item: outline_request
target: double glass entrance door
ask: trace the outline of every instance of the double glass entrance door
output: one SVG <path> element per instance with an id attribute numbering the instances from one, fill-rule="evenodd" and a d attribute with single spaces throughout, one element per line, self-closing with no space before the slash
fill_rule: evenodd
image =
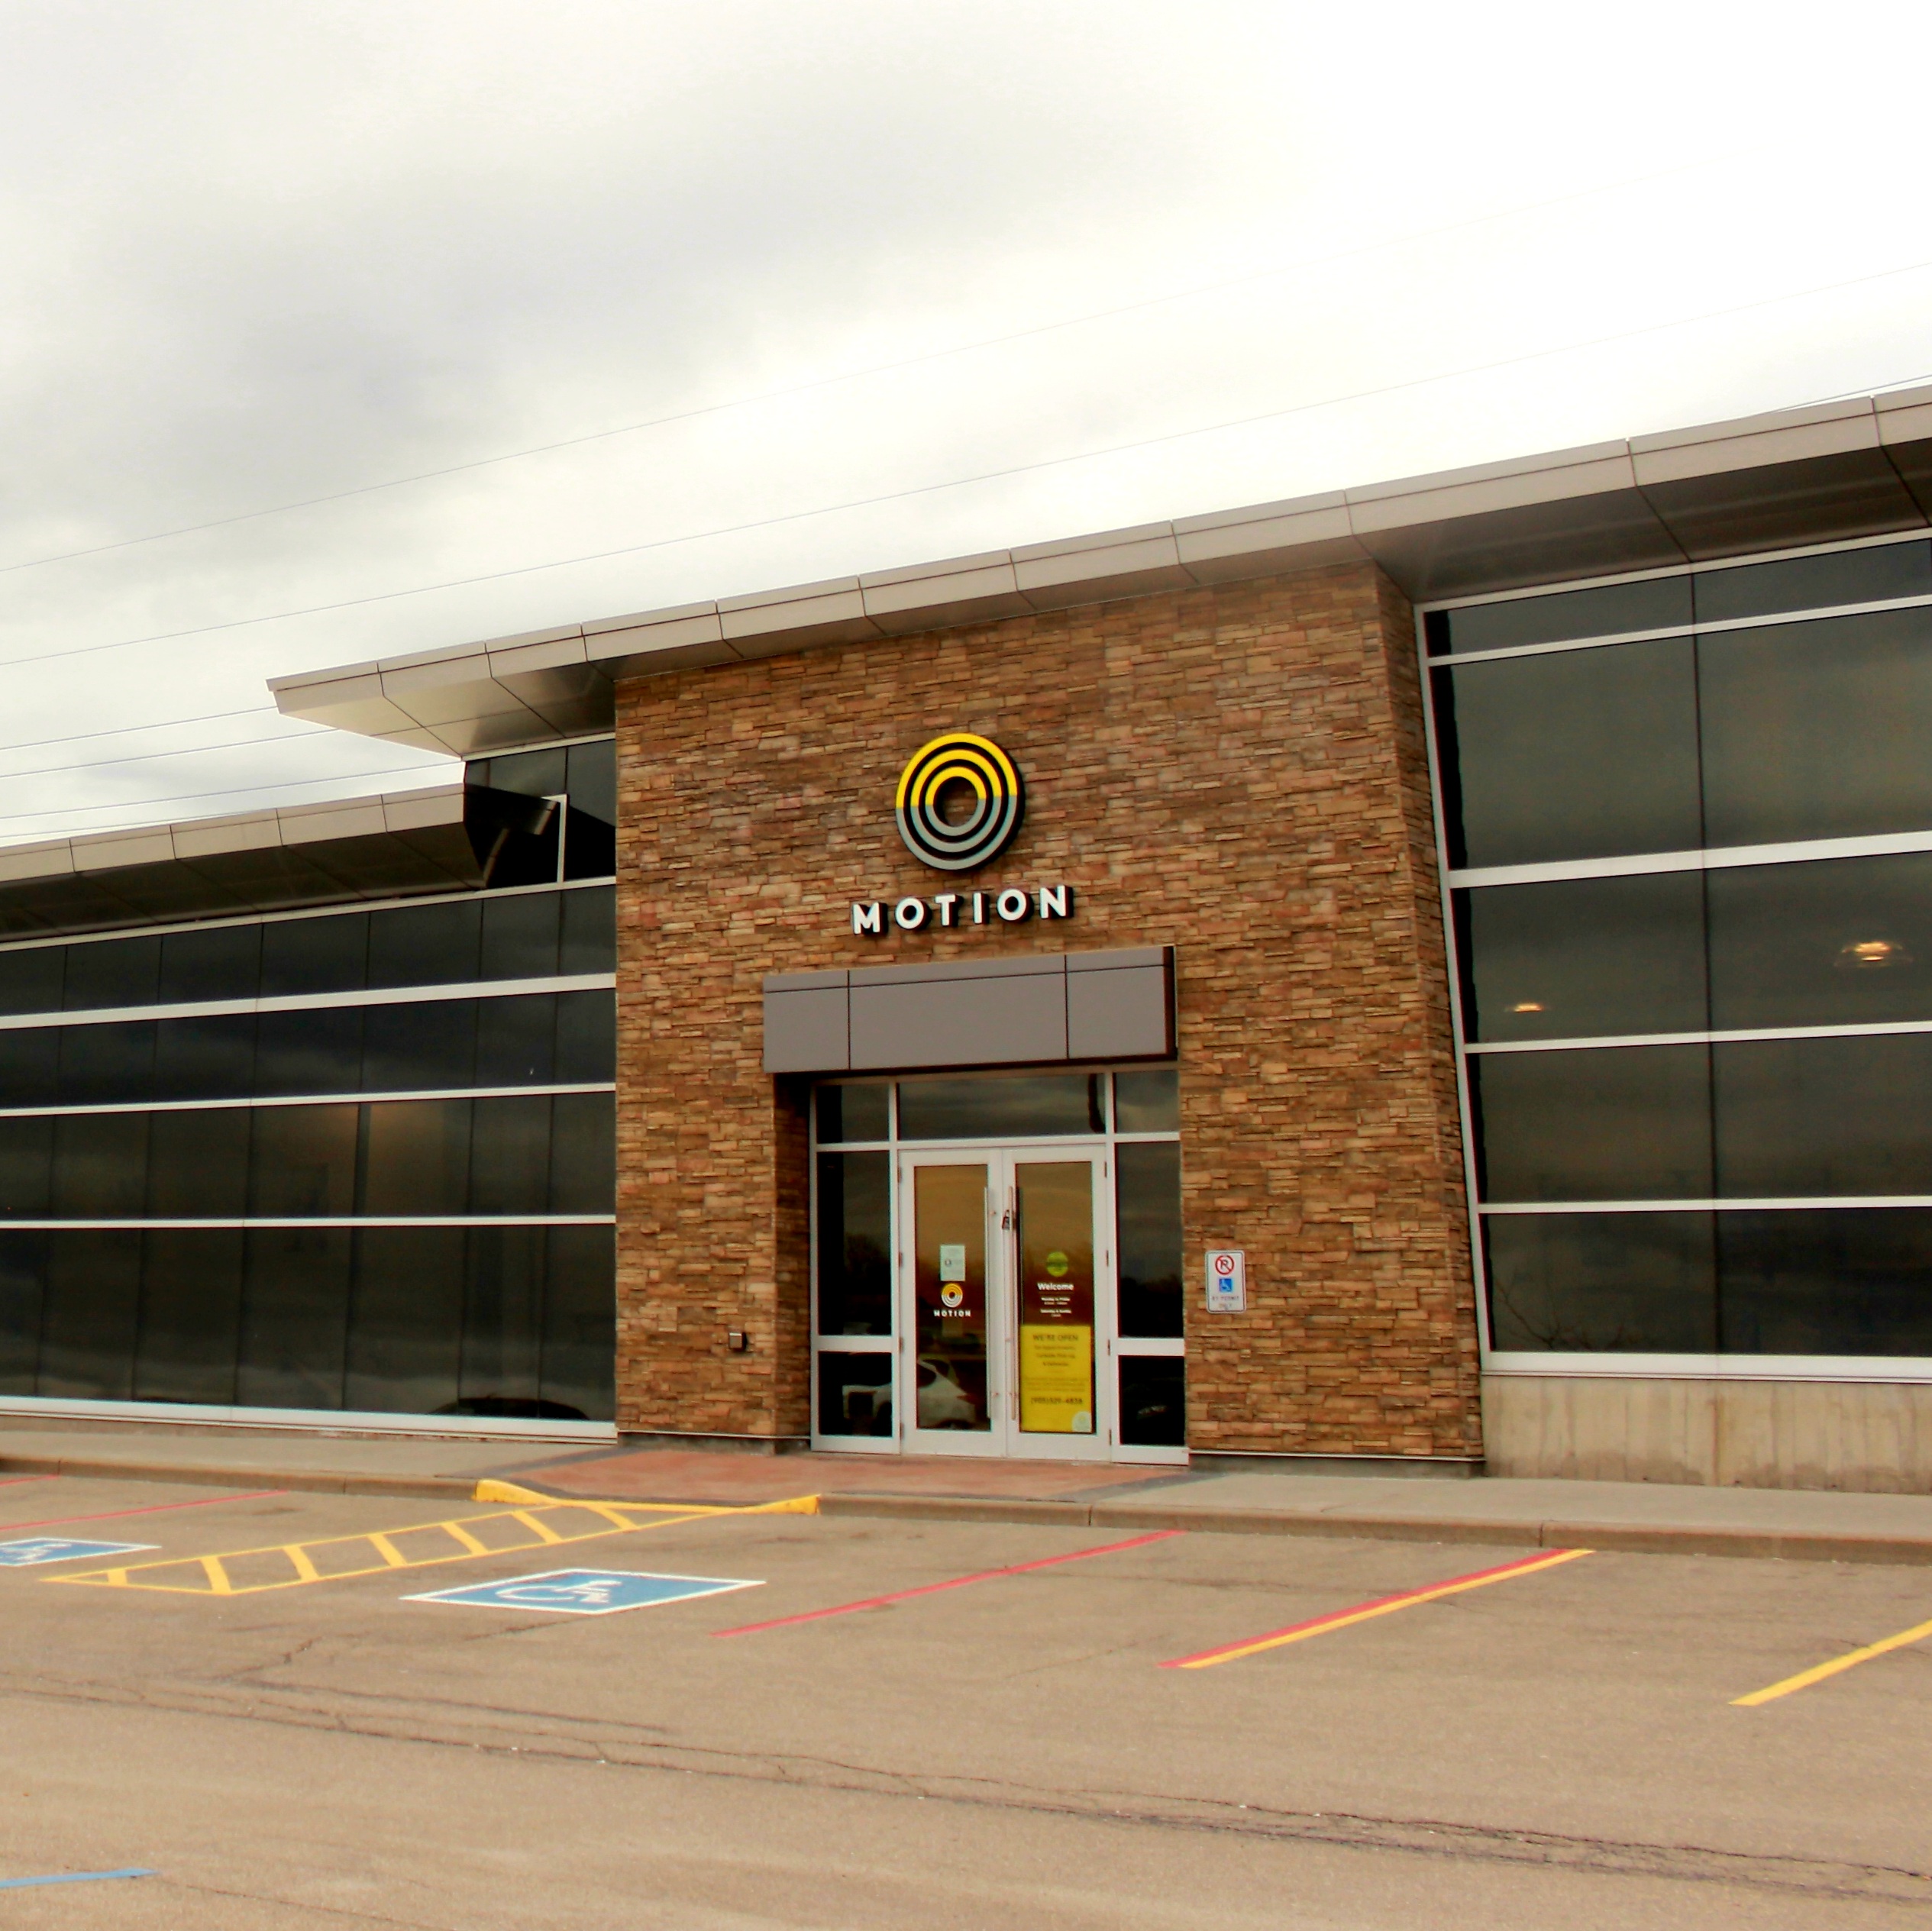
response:
<path id="1" fill-rule="evenodd" d="M 1031 1153 L 996 1151 L 901 1154 L 898 1223 L 903 1236 L 898 1290 L 907 1447 L 915 1451 L 1103 1459 L 1110 1454 L 1110 1376 L 1107 1371 L 1114 1294 L 1111 1242 L 1100 1238 L 1107 1196 L 1107 1148 L 1061 1146 Z"/>

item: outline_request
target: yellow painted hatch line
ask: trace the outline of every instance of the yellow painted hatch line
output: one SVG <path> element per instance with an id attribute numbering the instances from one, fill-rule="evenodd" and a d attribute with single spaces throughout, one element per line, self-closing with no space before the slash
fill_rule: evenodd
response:
<path id="1" fill-rule="evenodd" d="M 817 1496 L 798 1497 L 751 1506 L 652 1504 L 561 1500 L 517 1490 L 518 1506 L 483 1513 L 373 1532 L 110 1568 L 42 1578 L 49 1582 L 212 1597 L 235 1597 L 495 1556 L 508 1556 L 719 1516 L 817 1513 Z"/>
<path id="2" fill-rule="evenodd" d="M 1759 1706 L 1808 1687 L 1884 1654 L 1932 1638 L 1932 1621 L 1928 1621 L 1815 1666 L 1751 1694 L 1733 1700 L 1733 1707 L 1750 1707 Z"/>

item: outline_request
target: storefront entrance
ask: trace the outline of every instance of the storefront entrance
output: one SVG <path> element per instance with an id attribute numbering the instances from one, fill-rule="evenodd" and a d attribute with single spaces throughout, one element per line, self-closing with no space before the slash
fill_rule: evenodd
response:
<path id="1" fill-rule="evenodd" d="M 1114 1288 L 1112 1246 L 1096 1221 L 1110 1171 L 1104 1148 L 1065 1147 L 1045 1154 L 1001 1151 L 902 1157 L 899 1219 L 906 1237 L 900 1271 L 900 1327 L 915 1384 L 909 1397 L 906 1445 L 916 1452 L 1023 1455 L 1034 1458 L 1106 1459 L 1111 1431 L 1110 1393 L 1096 1364 L 1111 1352 Z"/>
<path id="2" fill-rule="evenodd" d="M 1166 1068 L 842 1083 L 818 1088 L 814 1106 L 814 1445 L 826 1449 L 1062 1459 L 1185 1460 L 1178 1131 L 1174 1074 Z"/>

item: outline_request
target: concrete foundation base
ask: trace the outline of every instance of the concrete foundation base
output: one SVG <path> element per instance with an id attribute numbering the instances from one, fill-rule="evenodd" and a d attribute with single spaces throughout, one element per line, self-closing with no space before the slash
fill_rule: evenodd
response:
<path id="1" fill-rule="evenodd" d="M 1487 1471 L 1493 1475 L 1900 1493 L 1932 1493 L 1932 1385 L 1889 1383 L 1740 1380 L 1488 1374 L 1482 1380 Z"/>

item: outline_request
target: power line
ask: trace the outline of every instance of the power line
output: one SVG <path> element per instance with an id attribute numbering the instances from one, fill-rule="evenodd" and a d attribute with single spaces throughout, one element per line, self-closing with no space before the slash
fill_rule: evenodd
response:
<path id="1" fill-rule="evenodd" d="M 871 507 L 1145 449 L 1490 373 L 1926 270 L 1932 260 L 1923 261 L 1536 350 L 1278 409 L 971 475 L 587 554 L 350 599 L 92 645 L 0 660 L 0 670 L 210 635 L 308 615 L 325 614 L 621 557 Z"/>
<path id="2" fill-rule="evenodd" d="M 1760 144 L 1706 159 L 1319 256 L 1305 257 L 1281 266 L 874 365 L 625 425 L 195 524 L 0 565 L 0 575 L 82 559 L 340 502 L 688 421 L 756 405 L 800 396 L 823 389 L 1229 291 L 1293 273 L 1336 263 L 1724 164 L 1771 145 Z"/>
<path id="3" fill-rule="evenodd" d="M 447 767 L 417 764 L 361 773 L 348 773 L 309 780 L 237 786 L 199 793 L 163 795 L 142 799 L 112 801 L 98 805 L 51 808 L 34 812 L 0 813 L 0 826 L 30 820 L 102 811 L 137 811 L 157 803 L 195 802 L 211 798 L 265 793 L 330 783 L 346 783 L 364 779 L 434 770 Z M 363 794 L 351 793 L 342 802 L 363 802 Z M 130 825 L 131 831 L 141 828 Z"/>
<path id="4" fill-rule="evenodd" d="M 272 704 L 250 706 L 232 711 L 75 734 L 40 740 L 6 744 L 4 749 L 15 751 L 167 728 L 246 715 L 257 715 L 275 712 L 276 707 Z"/>
<path id="5" fill-rule="evenodd" d="M 327 727 L 286 731 L 248 740 L 219 741 L 187 746 L 155 753 L 82 761 L 63 766 L 31 767 L 21 770 L 0 771 L 0 783 L 28 776 L 49 775 L 81 770 L 95 770 L 253 747 L 270 743 L 290 744 L 320 741 L 334 735 Z"/>

